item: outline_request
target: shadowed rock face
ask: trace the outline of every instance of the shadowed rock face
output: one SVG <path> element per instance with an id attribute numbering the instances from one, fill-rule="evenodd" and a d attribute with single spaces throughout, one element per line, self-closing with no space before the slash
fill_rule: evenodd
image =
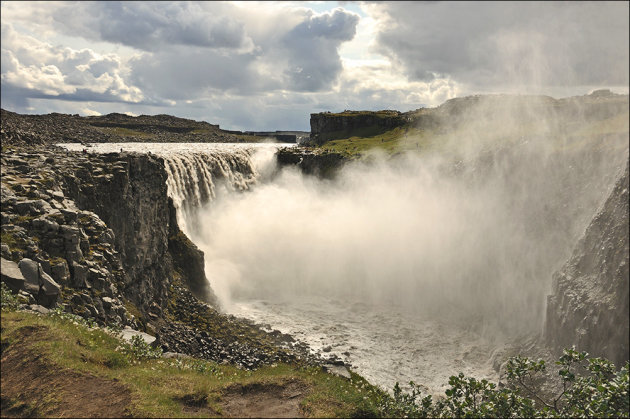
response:
<path id="1" fill-rule="evenodd" d="M 577 350 L 585 350 L 593 356 L 604 356 L 620 366 L 629 359 L 629 324 L 628 320 L 629 306 L 629 282 L 628 193 L 629 185 L 628 164 L 625 171 L 617 181 L 613 190 L 600 211 L 593 219 L 578 243 L 571 258 L 553 277 L 553 294 L 548 297 L 545 337 L 549 345 L 557 351 L 575 345 Z"/>
<path id="2" fill-rule="evenodd" d="M 173 251 L 172 238 L 182 236 L 175 217 L 175 210 L 167 199 L 166 174 L 163 161 L 153 156 L 124 153 L 99 154 L 73 153 L 51 149 L 7 153 L 2 154 L 2 222 L 3 244 L 2 281 L 26 299 L 48 307 L 54 306 L 58 298 L 68 311 L 103 322 L 115 322 L 134 325 L 131 315 L 124 306 L 124 299 L 130 300 L 142 314 L 152 313 L 156 318 L 168 304 L 168 286 L 176 268 L 187 284 L 207 287 L 203 267 L 203 253 L 185 242 Z"/>

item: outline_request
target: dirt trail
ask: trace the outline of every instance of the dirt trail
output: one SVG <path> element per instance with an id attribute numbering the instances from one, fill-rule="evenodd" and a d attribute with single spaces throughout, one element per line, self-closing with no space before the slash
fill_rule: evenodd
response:
<path id="1" fill-rule="evenodd" d="M 308 389 L 305 383 L 295 380 L 281 385 L 275 384 L 263 384 L 257 383 L 245 385 L 233 385 L 227 388 L 222 398 L 222 408 L 224 416 L 233 417 L 273 417 L 280 418 L 303 417 L 299 407 L 299 404 L 306 394 Z"/>
<path id="2" fill-rule="evenodd" d="M 130 417 L 128 409 L 131 401 L 130 390 L 116 382 L 68 370 L 64 370 L 51 364 L 29 347 L 28 342 L 46 338 L 45 327 L 25 327 L 20 330 L 20 340 L 3 349 L 1 361 L 1 417 L 43 416 L 62 417 Z"/>
<path id="3" fill-rule="evenodd" d="M 31 346 L 34 342 L 48 339 L 50 331 L 45 326 L 28 326 L 20 328 L 10 344 L 3 342 L 1 357 L 1 376 L 0 399 L 1 417 L 131 417 L 130 407 L 132 398 L 129 389 L 115 380 L 110 380 L 58 367 L 44 357 Z M 309 392 L 309 385 L 299 380 L 293 379 L 279 383 L 232 384 L 225 388 L 221 395 L 220 405 L 223 417 L 304 417 L 298 404 Z M 207 404 L 207 394 L 198 396 L 191 395 L 177 401 L 182 404 L 184 414 L 214 417 L 222 416 Z"/>

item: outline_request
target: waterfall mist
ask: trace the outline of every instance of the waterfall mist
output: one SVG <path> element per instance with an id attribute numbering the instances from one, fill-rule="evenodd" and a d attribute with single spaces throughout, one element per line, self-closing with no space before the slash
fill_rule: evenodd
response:
<path id="1" fill-rule="evenodd" d="M 515 101 L 513 106 L 481 104 L 464 113 L 458 113 L 450 130 L 442 133 L 440 147 L 421 154 L 405 154 L 391 158 L 375 153 L 360 162 L 349 163 L 333 181 L 304 176 L 294 168 L 284 169 L 272 177 L 274 160 L 268 151 L 249 160 L 252 177 L 263 171 L 268 179 L 243 193 L 230 193 L 212 201 L 195 213 L 195 228 L 186 231 L 205 254 L 207 277 L 224 306 L 243 299 L 266 299 L 278 302 L 298 297 L 317 295 L 352 302 L 394 306 L 424 318 L 456 323 L 490 337 L 509 336 L 541 330 L 545 298 L 551 287 L 551 273 L 563 262 L 605 195 L 627 154 L 627 138 L 612 137 L 584 143 L 584 138 L 562 135 L 566 127 L 557 116 L 542 115 L 541 99 L 531 102 Z"/>

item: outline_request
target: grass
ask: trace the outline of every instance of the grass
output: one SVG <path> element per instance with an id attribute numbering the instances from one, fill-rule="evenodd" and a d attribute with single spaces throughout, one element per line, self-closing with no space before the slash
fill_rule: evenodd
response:
<path id="1" fill-rule="evenodd" d="M 28 346 L 54 368 L 74 371 L 116 381 L 130 389 L 132 402 L 130 410 L 134 416 L 151 417 L 194 417 L 197 413 L 185 410 L 182 400 L 205 400 L 207 407 L 221 414 L 221 400 L 226 388 L 233 384 L 245 385 L 254 383 L 283 385 L 288 382 L 300 381 L 310 389 L 310 393 L 301 402 L 300 406 L 305 415 L 317 417 L 347 417 L 361 415 L 374 416 L 378 412 L 376 406 L 384 394 L 355 373 L 350 380 L 326 373 L 320 367 L 301 367 L 282 363 L 250 371 L 199 359 L 135 359 L 121 352 L 118 338 L 99 328 L 92 329 L 67 319 L 46 315 L 39 315 L 23 312 L 2 310 L 2 338 L 3 354 L 21 339 L 20 330 L 36 328 L 40 334 Z M 12 400 L 13 405 L 23 403 L 25 410 L 44 413 L 55 407 L 55 400 L 47 397 L 47 405 L 31 405 L 29 400 Z M 44 388 L 40 390 L 53 395 L 54 389 Z"/>
<path id="2" fill-rule="evenodd" d="M 352 136 L 328 141 L 319 147 L 323 149 L 353 156 L 364 154 L 370 150 L 377 149 L 389 154 L 409 150 L 424 150 L 433 145 L 435 138 L 432 132 L 409 126 L 403 126 L 384 131 L 372 132 L 361 132 L 361 130 L 354 131 Z"/>
<path id="3" fill-rule="evenodd" d="M 146 139 L 153 138 L 154 134 L 149 133 L 141 131 L 133 130 L 128 128 L 120 127 L 100 127 L 98 128 L 108 133 L 125 137 L 140 137 Z"/>
<path id="4" fill-rule="evenodd" d="M 592 121 L 578 121 L 572 122 L 562 121 L 558 124 L 548 125 L 535 121 L 521 121 L 517 124 L 507 124 L 500 121 L 491 122 L 485 121 L 477 121 L 457 127 L 424 129 L 410 124 L 385 131 L 369 127 L 355 130 L 350 133 L 326 133 L 334 138 L 319 146 L 322 149 L 356 157 L 364 154 L 370 150 L 379 150 L 391 155 L 401 152 L 423 152 L 436 147 L 450 155 L 456 153 L 461 143 L 461 139 L 475 137 L 476 144 L 485 144 L 489 146 L 515 141 L 528 136 L 548 136 L 557 149 L 590 147 L 603 136 L 628 133 L 628 123 L 630 115 L 627 111 L 609 118 Z M 618 147 L 616 143 L 610 146 Z"/>

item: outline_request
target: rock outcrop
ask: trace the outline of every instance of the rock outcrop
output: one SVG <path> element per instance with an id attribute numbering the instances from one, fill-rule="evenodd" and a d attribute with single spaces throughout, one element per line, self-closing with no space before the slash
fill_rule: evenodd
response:
<path id="1" fill-rule="evenodd" d="M 602 356 L 611 360 L 619 367 L 629 359 L 629 326 L 628 322 L 629 304 L 629 225 L 628 216 L 629 183 L 628 164 L 625 171 L 616 183 L 612 191 L 601 209 L 591 222 L 567 263 L 553 277 L 553 294 L 548 297 L 545 329 L 544 333 L 546 342 L 556 351 L 575 345 L 577 350 L 585 350 L 593 356 Z"/>
<path id="2" fill-rule="evenodd" d="M 81 117 L 77 114 L 73 115 L 54 113 L 43 115 L 23 115 L 1 109 L 1 118 L 0 139 L 3 145 L 13 144 L 24 145 L 39 145 L 61 143 L 141 142 L 255 142 L 262 141 L 263 137 L 256 137 L 242 133 L 238 134 L 220 129 L 218 125 L 166 115 L 157 115 L 153 116 L 143 115 L 135 117 L 117 113 L 100 116 Z"/>
<path id="3" fill-rule="evenodd" d="M 380 111 L 376 112 L 366 111 L 346 111 L 342 113 L 332 113 L 328 112 L 312 114 L 310 118 L 311 133 L 309 143 L 314 144 L 321 144 L 332 139 L 343 138 L 355 135 L 375 135 L 395 127 L 403 125 L 410 122 L 409 115 L 396 111 Z"/>
<path id="4" fill-rule="evenodd" d="M 279 149 L 276 153 L 276 157 L 279 167 L 289 166 L 294 165 L 304 174 L 314 175 L 323 178 L 332 178 L 349 159 L 340 154 L 335 152 L 326 152 L 319 149 L 313 149 L 298 147 L 294 148 L 287 148 Z"/>
<path id="5" fill-rule="evenodd" d="M 197 284 L 200 296 L 205 289 L 198 284 L 205 284 L 203 254 L 188 241 L 179 241 L 179 247 L 173 247 L 173 239 L 182 233 L 177 225 L 174 208 L 167 198 L 166 175 L 163 160 L 150 155 L 119 153 L 96 155 L 45 149 L 2 154 L 2 280 L 13 290 L 24 294 L 24 302 L 35 302 L 46 307 L 54 307 L 58 301 L 69 311 L 105 324 L 115 323 L 137 327 L 141 319 L 158 320 L 168 303 L 168 286 L 178 267 L 178 274 L 186 283 Z M 205 292 L 205 301 L 212 302 L 211 293 Z"/>

